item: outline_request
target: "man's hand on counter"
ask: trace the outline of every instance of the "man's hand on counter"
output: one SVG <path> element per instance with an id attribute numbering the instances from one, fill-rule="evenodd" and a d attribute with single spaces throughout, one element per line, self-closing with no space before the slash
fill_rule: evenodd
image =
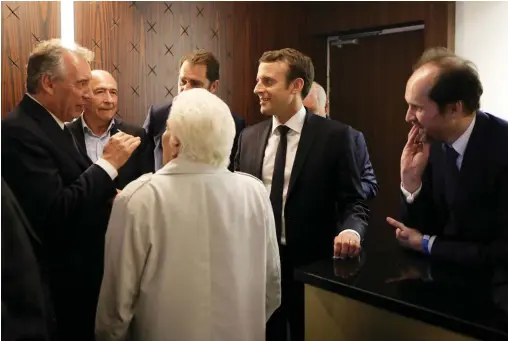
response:
<path id="1" fill-rule="evenodd" d="M 360 254 L 361 248 L 360 239 L 358 234 L 354 232 L 345 230 L 347 231 L 342 231 L 339 235 L 335 237 L 334 242 L 334 257 L 337 258 L 356 257 Z"/>
<path id="2" fill-rule="evenodd" d="M 404 224 L 390 217 L 387 217 L 386 221 L 395 228 L 396 237 L 399 242 L 402 246 L 407 247 L 413 249 L 417 251 L 423 252 L 422 240 L 423 236 L 418 230 L 405 226 Z"/>

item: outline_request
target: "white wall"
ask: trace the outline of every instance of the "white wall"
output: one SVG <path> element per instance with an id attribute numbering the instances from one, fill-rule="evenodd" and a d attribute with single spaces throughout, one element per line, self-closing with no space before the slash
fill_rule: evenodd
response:
<path id="1" fill-rule="evenodd" d="M 455 53 L 474 62 L 478 69 L 484 90 L 481 100 L 481 109 L 508 121 L 508 1 L 474 1 L 468 2 L 456 1 Z"/>

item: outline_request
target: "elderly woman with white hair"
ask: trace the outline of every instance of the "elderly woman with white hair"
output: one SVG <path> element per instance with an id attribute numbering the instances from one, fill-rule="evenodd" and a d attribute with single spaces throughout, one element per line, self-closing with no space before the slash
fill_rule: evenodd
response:
<path id="1" fill-rule="evenodd" d="M 175 98 L 163 138 L 163 156 L 164 167 L 154 174 L 144 175 L 127 186 L 115 199 L 106 237 L 104 274 L 96 318 L 96 340 L 189 341 L 258 341 L 265 339 L 265 323 L 280 303 L 280 265 L 273 213 L 268 194 L 260 180 L 242 173 L 233 173 L 228 170 L 229 156 L 235 134 L 235 125 L 227 105 L 216 96 L 203 89 L 193 89 L 180 94 Z"/>

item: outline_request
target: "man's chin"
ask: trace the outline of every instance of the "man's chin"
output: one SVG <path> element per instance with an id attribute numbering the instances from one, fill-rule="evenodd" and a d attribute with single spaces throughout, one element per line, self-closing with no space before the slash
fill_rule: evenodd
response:
<path id="1" fill-rule="evenodd" d="M 70 122 L 71 122 L 80 117 L 83 113 L 83 111 L 74 111 L 70 116 L 68 120 Z"/>
<path id="2" fill-rule="evenodd" d="M 260 110 L 261 114 L 265 116 L 273 116 L 273 115 L 272 111 L 267 108 L 261 107 Z"/>

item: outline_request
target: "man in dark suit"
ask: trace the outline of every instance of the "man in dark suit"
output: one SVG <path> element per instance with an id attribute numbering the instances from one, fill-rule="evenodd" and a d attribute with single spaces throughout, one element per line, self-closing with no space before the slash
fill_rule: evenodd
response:
<path id="1" fill-rule="evenodd" d="M 373 168 L 370 159 L 366 142 L 363 133 L 355 129 L 351 128 L 356 149 L 355 158 L 360 173 L 362 186 L 366 199 L 371 199 L 375 198 L 379 190 L 379 188 Z M 328 112 L 328 103 L 325 91 L 321 85 L 314 81 L 309 93 L 305 98 L 303 102 L 304 106 L 311 110 L 315 114 L 329 119 Z"/>
<path id="2" fill-rule="evenodd" d="M 402 223 L 387 217 L 388 222 L 396 228 L 396 236 L 401 244 L 424 253 L 433 258 L 468 265 L 508 265 L 508 152 L 508 122 L 479 110 L 481 95 L 483 91 L 477 72 L 471 63 L 442 48 L 428 50 L 423 54 L 407 84 L 405 97 L 409 107 L 405 120 L 413 125 L 401 158 L 401 185 L 403 208 Z"/>
<path id="3" fill-rule="evenodd" d="M 126 163 L 118 171 L 118 177 L 115 179 L 116 187 L 121 190 L 129 183 L 144 174 L 153 172 L 153 148 L 143 128 L 134 126 L 124 122 L 117 116 L 118 106 L 118 88 L 117 83 L 111 74 L 103 70 L 93 70 L 90 84 L 91 88 L 91 98 L 88 102 L 81 117 L 67 125 L 73 134 L 82 153 L 86 156 L 91 164 L 102 157 L 103 148 L 110 138 L 120 131 L 133 136 L 137 136 L 142 140 L 140 145 Z"/>
<path id="4" fill-rule="evenodd" d="M 262 180 L 270 195 L 276 223 L 278 240 L 280 244 L 282 275 L 282 306 L 272 317 L 267 325 L 267 340 L 286 340 L 286 319 L 290 326 L 291 340 L 303 340 L 303 285 L 294 281 L 293 276 L 294 267 L 328 257 L 354 257 L 359 254 L 368 219 L 368 210 L 365 204 L 359 173 L 354 160 L 354 144 L 350 127 L 335 121 L 330 121 L 314 114 L 303 106 L 302 101 L 309 92 L 314 76 L 314 69 L 311 59 L 293 48 L 267 52 L 261 56 L 254 93 L 260 97 L 261 113 L 271 118 L 244 130 L 239 139 L 237 155 L 235 161 L 235 170 L 251 174 Z M 339 212 L 338 207 L 345 208 Z"/>
<path id="5" fill-rule="evenodd" d="M 198 51 L 183 56 L 180 60 L 180 65 L 178 89 L 179 93 L 186 90 L 194 88 L 204 88 L 208 90 L 212 93 L 216 93 L 219 83 L 220 65 L 218 59 L 210 52 Z M 166 128 L 166 123 L 170 113 L 171 107 L 171 102 L 164 104 L 150 106 L 144 125 L 145 130 L 148 136 L 152 141 L 154 149 L 155 172 L 162 167 L 162 145 L 161 138 Z M 233 171 L 234 157 L 236 153 L 239 135 L 245 126 L 245 120 L 241 117 L 232 113 L 233 118 L 235 122 L 236 133 L 230 157 L 230 162 L 229 169 Z"/>
<path id="6" fill-rule="evenodd" d="M 113 199 L 117 192 L 114 181 L 118 172 L 140 143 L 140 139 L 124 133 L 115 134 L 105 146 L 102 158 L 91 165 L 78 150 L 71 133 L 64 124 L 79 116 L 89 98 L 91 71 L 89 65 L 94 53 L 76 44 L 72 49 L 64 47 L 59 38 L 39 43 L 29 58 L 27 68 L 27 93 L 17 107 L 3 120 L 1 125 L 2 175 L 18 200 L 32 227 L 42 243 L 40 257 L 41 267 L 48 270 L 50 290 L 54 305 L 58 328 L 58 335 L 61 340 L 93 340 L 95 311 L 102 277 L 104 238 Z"/>
<path id="7" fill-rule="evenodd" d="M 53 332 L 51 303 L 47 290 L 47 284 L 43 279 L 42 272 L 36 259 L 33 245 L 40 248 L 41 242 L 32 229 L 11 190 L 2 177 L 1 191 L 2 251 L 2 340 L 9 341 L 27 340 L 48 341 L 52 340 Z"/>

